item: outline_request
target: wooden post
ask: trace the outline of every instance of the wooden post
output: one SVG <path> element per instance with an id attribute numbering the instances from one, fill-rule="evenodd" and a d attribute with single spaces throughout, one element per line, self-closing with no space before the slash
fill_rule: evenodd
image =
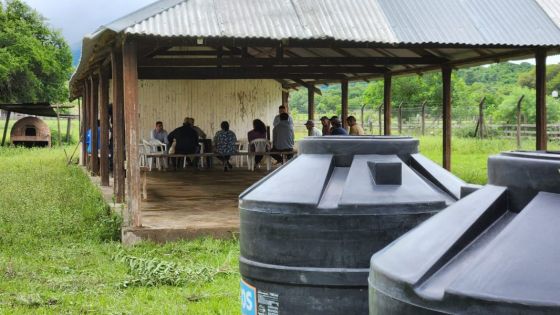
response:
<path id="1" fill-rule="evenodd" d="M 424 101 L 421 106 L 421 133 L 423 137 L 425 134 L 425 108 L 427 101 Z"/>
<path id="2" fill-rule="evenodd" d="M 56 107 L 55 112 L 57 116 L 57 127 L 58 137 L 57 135 L 58 147 L 60 148 L 62 144 L 61 130 L 60 121 L 60 114 L 59 112 L 60 108 L 58 105 L 57 108 Z"/>
<path id="3" fill-rule="evenodd" d="M 91 143 L 91 174 L 98 177 L 99 173 L 98 140 L 98 103 L 99 99 L 98 90 L 99 78 L 95 75 L 90 76 L 90 77 L 90 83 L 91 87 L 90 92 L 90 97 L 91 101 L 90 108 L 90 113 Z"/>
<path id="4" fill-rule="evenodd" d="M 448 65 L 443 65 L 442 68 L 443 92 L 443 167 L 450 171 L 451 169 L 451 142 L 452 133 L 451 106 L 451 80 L 452 68 Z"/>
<path id="5" fill-rule="evenodd" d="M 137 55 L 137 46 L 135 42 L 130 40 L 125 40 L 123 47 L 123 74 L 124 106 L 124 119 L 126 126 L 127 173 L 128 189 L 128 214 L 129 226 L 135 227 L 141 227 L 141 180 L 139 162 L 139 151 L 138 144 L 140 140 L 139 129 L 138 82 Z"/>
<path id="6" fill-rule="evenodd" d="M 400 136 L 402 133 L 402 108 L 403 102 L 401 101 L 398 107 L 398 130 Z"/>
<path id="7" fill-rule="evenodd" d="M 477 134 L 478 131 L 479 138 L 482 139 L 484 138 L 484 109 L 485 97 L 483 97 L 479 103 L 479 117 L 476 128 L 475 129 L 475 138 Z"/>
<path id="8" fill-rule="evenodd" d="M 288 113 L 289 111 L 289 92 L 286 90 L 282 90 L 282 105 L 286 107 L 287 111 Z"/>
<path id="9" fill-rule="evenodd" d="M 11 111 L 7 111 L 7 113 L 4 130 L 3 129 L 3 134 L 2 139 L 1 146 L 4 146 L 5 144 L 6 137 L 7 135 L 7 131 L 9 126 L 9 122 L 11 114 Z"/>
<path id="10" fill-rule="evenodd" d="M 384 76 L 384 135 L 391 135 L 391 91 L 392 77 L 390 73 L 386 73 Z"/>
<path id="11" fill-rule="evenodd" d="M 82 107 L 82 135 L 81 139 L 82 143 L 82 154 L 83 158 L 82 161 L 82 165 L 86 167 L 89 171 L 90 167 L 89 158 L 88 156 L 86 140 L 87 136 L 87 131 L 90 127 L 89 111 L 90 111 L 89 107 L 91 102 L 89 97 L 90 91 L 90 87 L 88 78 L 84 82 L 83 106 Z"/>
<path id="12" fill-rule="evenodd" d="M 124 202 L 125 192 L 124 149 L 125 141 L 124 130 L 124 116 L 123 93 L 123 75 L 122 52 L 114 48 L 111 53 L 112 77 L 112 92 L 113 114 L 112 118 L 113 132 L 113 163 L 114 193 L 117 204 Z"/>
<path id="13" fill-rule="evenodd" d="M 109 77 L 107 72 L 100 68 L 99 69 L 99 102 L 100 124 L 100 168 L 101 186 L 109 186 L 109 117 L 108 113 L 109 93 Z"/>
<path id="14" fill-rule="evenodd" d="M 364 114 L 364 109 L 366 105 L 367 104 L 363 104 L 361 107 L 361 115 L 360 119 L 362 127 L 363 128 L 365 129 Z M 370 128 L 370 133 L 372 133 L 371 130 Z"/>
<path id="15" fill-rule="evenodd" d="M 315 91 L 314 90 L 314 86 L 311 85 L 307 87 L 308 91 L 308 120 L 314 120 L 315 105 L 314 102 L 314 95 Z"/>
<path id="16" fill-rule="evenodd" d="M 343 128 L 347 128 L 348 124 L 347 125 L 348 111 L 348 80 L 342 80 L 341 83 L 341 116 L 342 124 Z"/>
<path id="17" fill-rule="evenodd" d="M 378 109 L 378 117 L 379 131 L 379 135 L 381 135 L 383 134 L 383 130 L 382 117 L 383 104 L 379 105 L 377 109 Z"/>
<path id="18" fill-rule="evenodd" d="M 517 103 L 517 122 L 516 131 L 517 149 L 520 150 L 521 148 L 521 108 L 522 100 L 524 99 L 524 95 L 522 95 L 519 99 Z"/>
<path id="19" fill-rule="evenodd" d="M 546 103 L 546 62 L 547 54 L 545 49 L 538 49 L 535 56 L 536 62 L 536 133 L 536 150 L 547 150 L 547 126 Z"/>
<path id="20" fill-rule="evenodd" d="M 71 117 L 67 117 L 67 124 L 66 137 L 65 142 L 68 144 L 70 141 L 71 129 Z"/>

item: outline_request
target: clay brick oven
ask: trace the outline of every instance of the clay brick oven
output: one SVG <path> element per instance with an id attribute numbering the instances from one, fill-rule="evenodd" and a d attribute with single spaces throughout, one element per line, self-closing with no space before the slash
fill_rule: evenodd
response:
<path id="1" fill-rule="evenodd" d="M 40 147 L 51 146 L 51 133 L 47 124 L 42 120 L 36 117 L 24 117 L 15 123 L 11 130 L 10 136 L 12 144 L 17 146 L 22 145 L 26 147 Z"/>

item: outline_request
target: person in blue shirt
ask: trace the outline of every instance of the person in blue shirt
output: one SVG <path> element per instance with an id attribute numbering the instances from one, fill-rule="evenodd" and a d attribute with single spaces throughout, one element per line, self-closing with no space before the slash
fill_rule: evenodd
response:
<path id="1" fill-rule="evenodd" d="M 348 135 L 348 131 L 347 133 L 346 129 L 342 128 L 342 124 L 339 118 L 335 118 L 331 120 L 331 125 L 332 123 L 333 127 L 331 131 L 331 135 Z"/>
<path id="2" fill-rule="evenodd" d="M 87 149 L 86 149 L 88 154 L 91 154 L 92 152 L 91 134 L 91 130 L 92 129 L 88 128 L 86 133 L 86 137 L 85 142 Z M 100 131 L 99 122 L 98 120 L 97 127 L 97 148 L 99 151 L 100 147 Z"/>

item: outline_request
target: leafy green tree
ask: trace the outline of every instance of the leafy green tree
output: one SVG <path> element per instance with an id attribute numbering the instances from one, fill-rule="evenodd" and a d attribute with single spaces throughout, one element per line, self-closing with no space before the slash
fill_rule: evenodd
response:
<path id="1" fill-rule="evenodd" d="M 68 96 L 67 82 L 72 70 L 71 64 L 72 60 L 71 51 L 59 32 L 53 30 L 48 26 L 43 17 L 20 0 L 9 0 L 4 3 L 0 2 L 0 102 L 39 102 L 43 101 L 58 102 L 65 100 Z"/>

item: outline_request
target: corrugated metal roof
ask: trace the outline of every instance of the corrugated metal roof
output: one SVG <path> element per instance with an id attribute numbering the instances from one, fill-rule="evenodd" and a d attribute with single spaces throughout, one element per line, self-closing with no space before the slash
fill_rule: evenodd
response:
<path id="1" fill-rule="evenodd" d="M 84 38 L 81 61 L 72 80 L 88 67 L 88 62 L 98 41 L 109 38 L 119 33 L 165 37 L 215 37 L 241 39 L 246 38 L 263 38 L 276 40 L 293 39 L 326 39 L 340 41 L 364 42 L 374 44 L 420 44 L 480 46 L 545 46 L 560 47 L 560 0 L 161 0 L 101 27 L 94 33 Z M 451 59 L 461 59 L 462 55 L 452 55 Z"/>
<path id="2" fill-rule="evenodd" d="M 111 23 L 109 28 L 127 33 L 168 37 L 186 36 L 193 37 L 265 38 L 272 39 L 330 39 L 346 41 L 381 43 L 431 43 L 450 44 L 539 46 L 560 44 L 560 30 L 551 19 L 558 17 L 560 1 L 554 0 L 354 0 L 188 0 L 180 1 L 166 0 L 169 7 L 154 14 L 153 7 L 143 12 L 146 16 L 143 20 L 139 18 L 141 11 Z"/>

